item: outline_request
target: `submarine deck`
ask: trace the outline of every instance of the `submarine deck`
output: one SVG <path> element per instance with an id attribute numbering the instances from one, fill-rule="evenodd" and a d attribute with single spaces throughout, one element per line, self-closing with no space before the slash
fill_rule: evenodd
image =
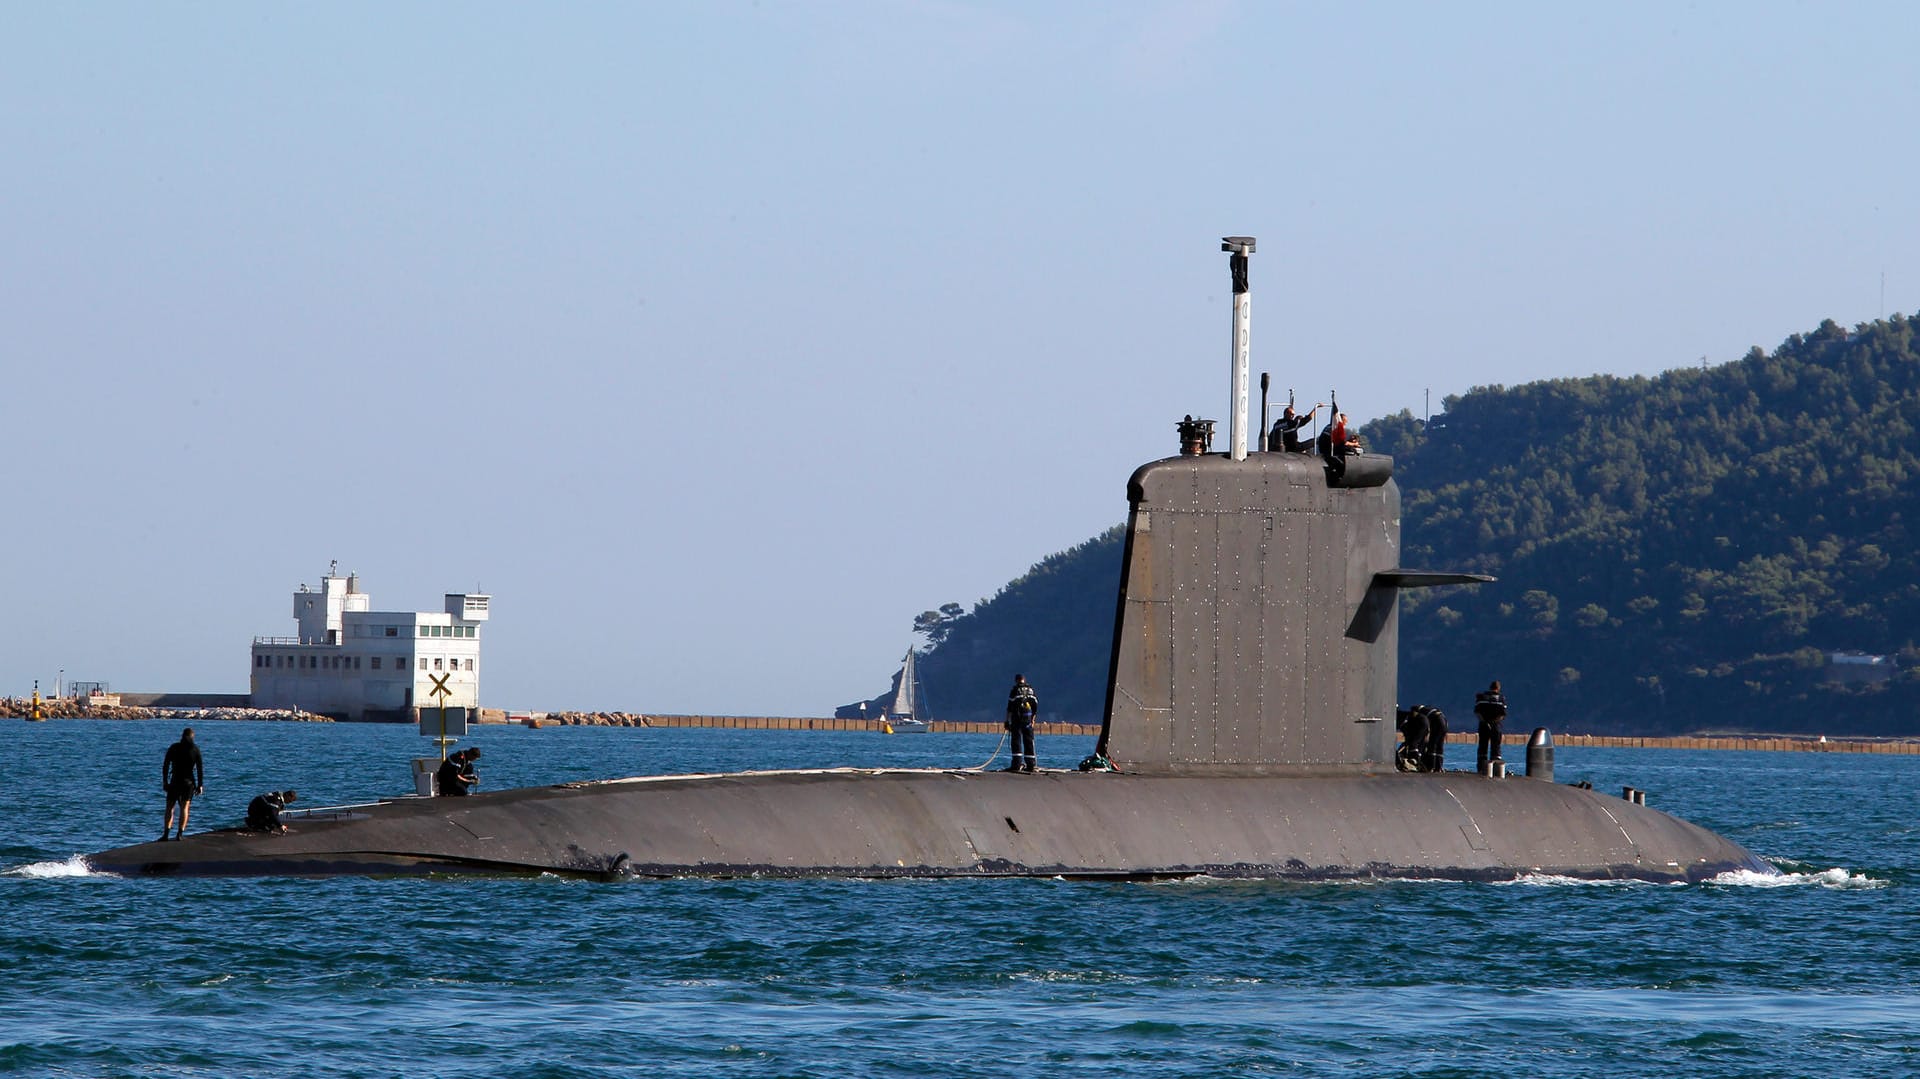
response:
<path id="1" fill-rule="evenodd" d="M 637 777 L 498 791 L 461 798 L 410 798 L 289 815 L 287 835 L 225 830 L 104 851 L 86 859 L 98 871 L 130 875 L 394 875 L 444 873 L 543 873 L 611 877 L 978 877 L 1163 878 L 1200 875 L 1308 880 L 1378 878 L 1504 880 L 1533 874 L 1694 882 L 1732 870 L 1774 871 L 1745 848 L 1668 814 L 1587 790 L 1517 777 L 1494 781 L 1471 772 L 1342 774 L 1305 776 L 1179 776 L 1057 771 L 1022 775 L 977 770 L 832 770 Z"/>

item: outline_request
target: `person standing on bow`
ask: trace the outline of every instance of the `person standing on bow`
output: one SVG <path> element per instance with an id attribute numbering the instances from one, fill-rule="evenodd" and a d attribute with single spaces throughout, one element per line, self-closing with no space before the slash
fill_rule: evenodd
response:
<path id="1" fill-rule="evenodd" d="M 1017 673 L 1008 698 L 1005 725 L 1011 736 L 1011 762 L 1005 771 L 1032 773 L 1037 769 L 1037 761 L 1034 745 L 1034 724 L 1037 713 L 1037 694 L 1023 676 Z"/>
<path id="2" fill-rule="evenodd" d="M 166 842 L 173 827 L 175 806 L 179 808 L 179 827 L 173 838 L 183 838 L 189 820 L 191 801 L 203 790 L 204 768 L 202 753 L 194 740 L 193 728 L 185 727 L 179 740 L 166 750 L 162 766 L 162 787 L 166 797 L 166 808 L 161 839 Z"/>

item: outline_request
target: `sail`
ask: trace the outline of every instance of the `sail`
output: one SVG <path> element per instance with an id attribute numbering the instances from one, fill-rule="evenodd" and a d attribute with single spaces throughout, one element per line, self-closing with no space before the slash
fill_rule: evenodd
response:
<path id="1" fill-rule="evenodd" d="M 912 718 L 916 715 L 916 694 L 915 651 L 910 647 L 905 656 L 898 686 L 892 707 L 889 711 L 890 716 Z"/>

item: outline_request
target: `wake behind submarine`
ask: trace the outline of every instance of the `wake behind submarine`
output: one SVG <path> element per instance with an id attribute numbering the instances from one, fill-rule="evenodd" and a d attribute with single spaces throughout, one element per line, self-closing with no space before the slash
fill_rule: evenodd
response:
<path id="1" fill-rule="evenodd" d="M 1140 466 L 1127 482 L 1130 509 L 1099 752 L 1125 771 L 818 770 L 642 777 L 509 790 L 458 798 L 408 798 L 292 815 L 288 834 L 217 831 L 101 852 L 85 859 L 94 870 L 127 875 L 303 875 L 545 872 L 604 877 L 918 877 L 1225 878 L 1506 880 L 1534 875 L 1695 882 L 1730 871 L 1776 872 L 1744 847 L 1653 808 L 1540 778 L 1397 771 L 1394 764 L 1399 590 L 1491 579 L 1399 567 L 1399 497 L 1389 456 L 1333 458 L 1247 451 L 1249 294 L 1246 274 L 1253 238 L 1227 237 L 1234 287 L 1230 451 L 1209 453 L 1203 428 L 1182 424 L 1182 454 Z"/>

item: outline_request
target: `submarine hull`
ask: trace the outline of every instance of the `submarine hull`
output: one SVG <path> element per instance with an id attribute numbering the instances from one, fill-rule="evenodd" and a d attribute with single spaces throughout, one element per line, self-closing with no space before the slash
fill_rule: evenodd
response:
<path id="1" fill-rule="evenodd" d="M 1380 878 L 1506 880 L 1529 875 L 1684 882 L 1739 870 L 1776 871 L 1737 844 L 1659 811 L 1578 788 L 1519 778 L 1492 780 L 1473 773 L 1175 777 L 1109 773 L 829 770 L 644 778 L 503 791 L 463 798 L 403 799 L 293 818 L 287 835 L 221 831 L 107 851 L 87 857 L 94 870 L 126 875 L 398 875 L 436 873 L 544 873 L 607 877 L 959 877 L 1042 876 L 1143 879 L 1195 876 L 1313 880 Z"/>

